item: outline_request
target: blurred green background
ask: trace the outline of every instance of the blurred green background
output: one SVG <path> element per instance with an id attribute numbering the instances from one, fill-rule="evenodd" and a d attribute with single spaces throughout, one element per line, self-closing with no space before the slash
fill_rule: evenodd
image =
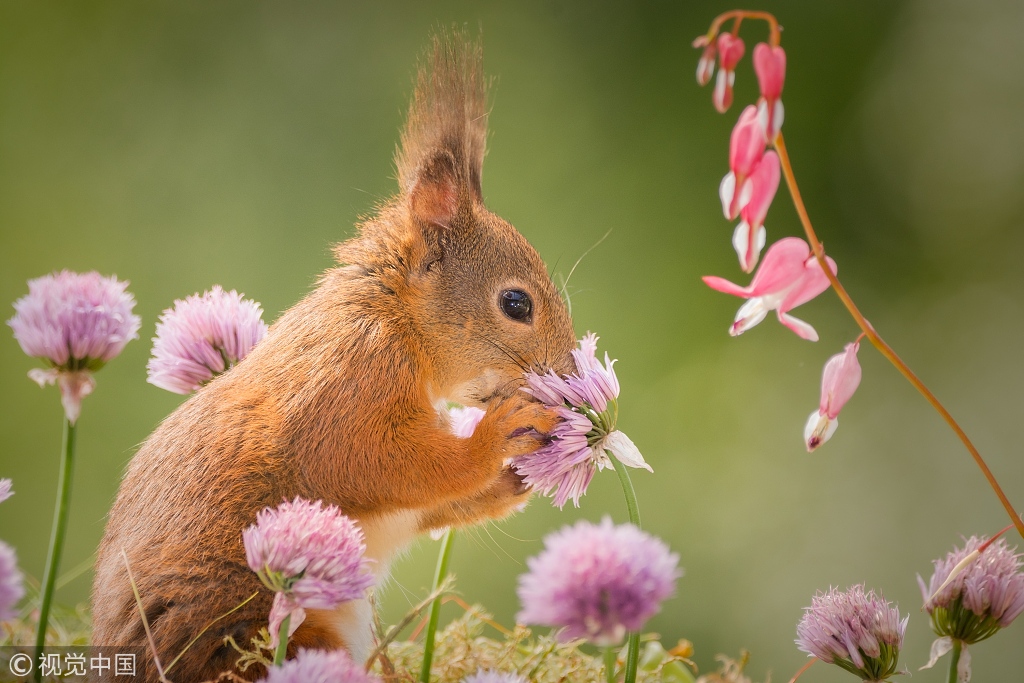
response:
<path id="1" fill-rule="evenodd" d="M 486 71 L 496 77 L 484 190 L 489 207 L 516 224 L 561 276 L 610 229 L 611 235 L 580 262 L 569 284 L 576 329 L 596 331 L 617 364 L 623 390 L 621 424 L 656 470 L 634 476 L 646 527 L 669 542 L 687 569 L 676 596 L 648 626 L 671 642 L 691 638 L 702 670 L 714 667 L 714 653 L 752 650 L 751 675 L 786 681 L 806 658 L 793 647 L 795 624 L 816 590 L 865 581 L 912 615 L 903 662 L 923 681 L 946 680 L 941 669 L 917 674 L 932 638 L 913 576 L 965 535 L 994 533 L 1007 519 L 962 447 L 914 391 L 868 346 L 861 350 L 864 378 L 833 441 L 811 456 L 803 451 L 801 429 L 817 403 L 822 364 L 857 332 L 830 292 L 796 312 L 820 331 L 819 344 L 801 341 L 771 318 L 739 339 L 725 334 L 740 300 L 710 291 L 698 278 L 712 272 L 743 282 L 717 198 L 731 127 L 741 106 L 757 97 L 749 58 L 739 67 L 735 109 L 720 117 L 693 78 L 698 54 L 689 44 L 727 4 L 717 2 L 611 3 L 541 0 L 515 3 L 158 2 L 0 3 L 0 303 L 25 295 L 27 279 L 58 269 L 95 270 L 130 280 L 143 321 L 142 337 L 99 374 L 97 391 L 84 402 L 70 533 L 62 568 L 70 569 L 94 552 L 123 468 L 137 446 L 182 399 L 145 383 L 145 366 L 158 313 L 176 299 L 219 283 L 261 301 L 270 321 L 304 295 L 331 261 L 328 248 L 396 187 L 391 158 L 411 88 L 413 67 L 433 28 L 457 22 L 483 30 Z M 1024 194 L 1024 8 L 1017 2 L 951 0 L 812 2 L 760 2 L 780 17 L 789 60 L 784 131 L 810 212 L 846 284 L 870 319 L 961 420 L 1018 506 L 1024 507 L 1024 462 L 1020 450 L 1024 276 L 1020 267 Z M 0 508 L 0 536 L 16 545 L 24 571 L 40 576 L 55 495 L 61 416 L 57 390 L 41 390 L 25 377 L 32 366 L 5 326 L 0 342 L 0 476 L 13 477 L 17 495 Z M 459 535 L 453 564 L 464 597 L 485 604 L 506 625 L 514 620 L 516 578 L 549 531 L 579 518 L 626 517 L 614 475 L 599 475 L 579 509 L 556 510 L 539 498 L 522 515 Z M 426 591 L 438 546 L 424 538 L 398 564 L 383 603 L 386 618 L 395 619 Z M 975 681 L 1019 680 L 1024 658 L 1020 625 L 973 649 Z M 782 189 L 767 220 L 770 240 L 800 231 L 789 197 Z M 64 603 L 87 600 L 91 577 L 87 572 L 57 594 Z M 819 665 L 804 680 L 851 680 Z M 748 53 L 765 29 L 745 24 Z"/>

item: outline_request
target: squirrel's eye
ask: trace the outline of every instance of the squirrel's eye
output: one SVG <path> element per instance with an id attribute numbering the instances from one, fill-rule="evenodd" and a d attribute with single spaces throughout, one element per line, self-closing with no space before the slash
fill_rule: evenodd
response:
<path id="1" fill-rule="evenodd" d="M 532 302 L 528 294 L 522 290 L 510 289 L 502 292 L 500 296 L 499 305 L 506 316 L 514 320 L 522 322 L 531 322 Z"/>

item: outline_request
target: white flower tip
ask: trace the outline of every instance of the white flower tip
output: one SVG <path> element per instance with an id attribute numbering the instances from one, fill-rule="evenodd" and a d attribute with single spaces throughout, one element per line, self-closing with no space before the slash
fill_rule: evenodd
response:
<path id="1" fill-rule="evenodd" d="M 634 468 L 641 468 L 653 473 L 653 469 L 647 464 L 639 450 L 627 435 L 620 431 L 616 430 L 610 433 L 606 438 L 605 443 L 605 448 L 611 452 L 619 461 L 628 466 Z"/>
<path id="2" fill-rule="evenodd" d="M 735 208 L 736 214 L 730 218 L 733 218 L 749 204 L 753 194 L 753 181 L 748 177 L 744 182 L 741 188 L 738 203 Z"/>
<path id="3" fill-rule="evenodd" d="M 805 444 L 808 452 L 812 452 L 830 439 L 835 432 L 838 426 L 838 418 L 830 419 L 816 410 L 811 413 L 805 426 L 804 435 Z"/>
<path id="4" fill-rule="evenodd" d="M 745 273 L 753 272 L 758 262 L 760 253 L 766 243 L 766 230 L 762 225 L 752 234 L 755 242 L 751 243 L 751 226 L 743 219 L 736 227 L 733 237 L 733 245 L 738 257 L 741 268 Z"/>
<path id="5" fill-rule="evenodd" d="M 730 215 L 736 188 L 736 177 L 734 173 L 730 171 L 723 179 L 720 185 L 719 192 L 724 215 L 727 220 L 731 220 L 736 216 Z"/>

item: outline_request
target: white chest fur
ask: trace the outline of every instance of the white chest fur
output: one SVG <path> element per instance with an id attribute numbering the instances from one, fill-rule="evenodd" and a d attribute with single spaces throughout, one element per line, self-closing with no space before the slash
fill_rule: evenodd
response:
<path id="1" fill-rule="evenodd" d="M 376 590 L 380 590 L 388 579 L 390 564 L 394 557 L 405 549 L 418 534 L 419 523 L 418 512 L 407 510 L 378 516 L 356 519 L 363 531 L 366 545 L 366 557 L 374 561 L 373 570 L 377 579 Z M 374 648 L 374 638 L 372 630 L 373 613 L 369 598 L 344 603 L 332 613 L 332 619 L 338 634 L 345 642 L 355 662 L 364 662 Z"/>

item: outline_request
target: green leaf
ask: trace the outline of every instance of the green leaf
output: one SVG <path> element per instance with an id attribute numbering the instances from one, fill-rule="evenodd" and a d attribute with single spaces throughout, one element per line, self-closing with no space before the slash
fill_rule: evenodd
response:
<path id="1" fill-rule="evenodd" d="M 676 661 L 668 662 L 662 669 L 661 674 L 661 679 L 662 683 L 696 683 L 690 670 L 682 662 Z"/>

